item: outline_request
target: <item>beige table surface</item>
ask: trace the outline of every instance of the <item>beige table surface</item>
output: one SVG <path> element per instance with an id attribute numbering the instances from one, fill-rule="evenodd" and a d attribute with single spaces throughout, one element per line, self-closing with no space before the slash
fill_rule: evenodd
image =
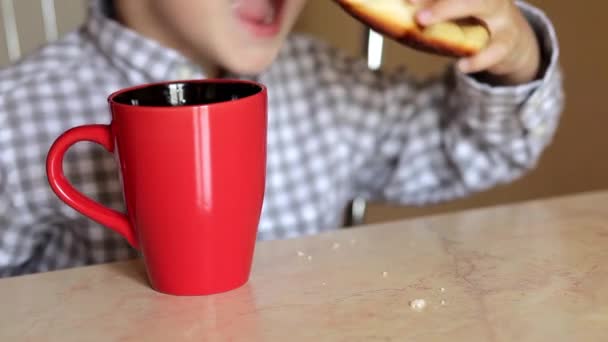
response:
<path id="1" fill-rule="evenodd" d="M 252 278 L 248 284 L 235 291 L 207 297 L 175 297 L 156 293 L 148 288 L 141 261 L 107 264 L 19 277 L 0 279 L 0 341 L 404 341 L 608 341 L 608 192 L 597 192 L 501 207 L 358 228 L 294 240 L 260 242 L 257 247 Z M 412 310 L 408 303 L 415 298 L 425 299 L 427 306 L 422 312 Z"/>

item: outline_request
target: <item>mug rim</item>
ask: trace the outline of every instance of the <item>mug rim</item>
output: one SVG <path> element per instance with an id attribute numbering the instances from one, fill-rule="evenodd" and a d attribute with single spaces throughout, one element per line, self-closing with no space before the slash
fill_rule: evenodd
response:
<path id="1" fill-rule="evenodd" d="M 182 79 L 144 83 L 120 89 L 111 93 L 107 98 L 108 103 L 113 106 L 131 108 L 143 108 L 155 110 L 178 110 L 181 108 L 196 108 L 214 106 L 219 106 L 239 103 L 260 95 L 267 92 L 267 87 L 263 84 L 259 82 L 248 80 L 225 78 L 210 78 L 206 79 Z M 116 101 L 115 98 L 131 91 L 162 85 L 178 84 L 180 83 L 184 84 L 189 83 L 207 83 L 214 84 L 223 83 L 242 84 L 253 85 L 259 87 L 259 90 L 252 94 L 244 97 L 229 101 L 223 101 L 204 104 L 195 104 L 175 106 L 161 106 L 139 105 L 134 105 Z"/>

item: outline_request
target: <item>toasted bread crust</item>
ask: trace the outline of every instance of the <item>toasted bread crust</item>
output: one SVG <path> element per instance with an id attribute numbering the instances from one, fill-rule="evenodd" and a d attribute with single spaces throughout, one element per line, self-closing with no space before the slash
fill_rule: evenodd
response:
<path id="1" fill-rule="evenodd" d="M 347 0 L 335 0 L 343 9 L 353 17 L 378 32 L 392 39 L 417 50 L 449 57 L 467 57 L 476 54 L 480 50 L 445 39 L 439 39 L 425 35 L 421 26 L 404 22 L 404 25 L 397 25 L 392 21 L 369 12 L 362 6 L 357 6 L 353 5 Z M 488 32 L 487 25 L 480 20 L 473 18 L 468 18 L 454 22 L 457 24 L 478 25 L 484 28 Z"/>

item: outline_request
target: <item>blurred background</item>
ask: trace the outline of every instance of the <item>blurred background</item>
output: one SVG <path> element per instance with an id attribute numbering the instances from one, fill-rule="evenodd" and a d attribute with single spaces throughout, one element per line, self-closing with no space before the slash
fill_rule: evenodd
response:
<path id="1" fill-rule="evenodd" d="M 577 2 L 541 0 L 529 0 L 531 4 L 538 6 L 548 14 L 556 27 L 561 47 L 561 59 L 565 74 L 566 108 L 555 140 L 546 152 L 535 170 L 516 182 L 458 201 L 426 208 L 408 208 L 391 206 L 380 203 L 367 203 L 365 219 L 368 223 L 465 209 L 608 188 L 608 133 L 603 131 L 608 125 L 608 110 L 603 99 L 604 93 L 608 87 L 608 43 L 604 36 L 606 29 L 601 25 L 608 10 L 608 2 L 597 0 L 589 0 Z M 1 7 L 0 66 L 5 66 L 20 56 L 29 52 L 71 30 L 77 29 L 86 17 L 87 0 L 0 0 Z M 368 30 L 346 14 L 330 0 L 310 0 L 296 27 L 296 31 L 309 33 L 329 42 L 353 55 L 367 58 Z M 429 77 L 439 72 L 450 60 L 421 53 L 402 47 L 391 41 L 383 40 L 380 68 L 388 72 L 399 65 L 405 65 L 418 77 Z"/>

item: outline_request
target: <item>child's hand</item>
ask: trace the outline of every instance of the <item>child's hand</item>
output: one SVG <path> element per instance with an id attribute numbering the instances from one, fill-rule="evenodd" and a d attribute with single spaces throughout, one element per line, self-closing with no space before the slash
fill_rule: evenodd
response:
<path id="1" fill-rule="evenodd" d="M 463 72 L 470 73 L 483 71 L 488 73 L 500 83 L 505 84 L 515 84 L 528 82 L 536 78 L 540 65 L 540 48 L 534 32 L 521 12 L 512 0 L 406 0 L 423 7 L 417 14 L 417 19 L 422 26 L 442 21 L 457 19 L 467 17 L 476 17 L 486 22 L 491 33 L 491 40 L 488 46 L 477 55 L 459 60 L 458 67 Z"/>

